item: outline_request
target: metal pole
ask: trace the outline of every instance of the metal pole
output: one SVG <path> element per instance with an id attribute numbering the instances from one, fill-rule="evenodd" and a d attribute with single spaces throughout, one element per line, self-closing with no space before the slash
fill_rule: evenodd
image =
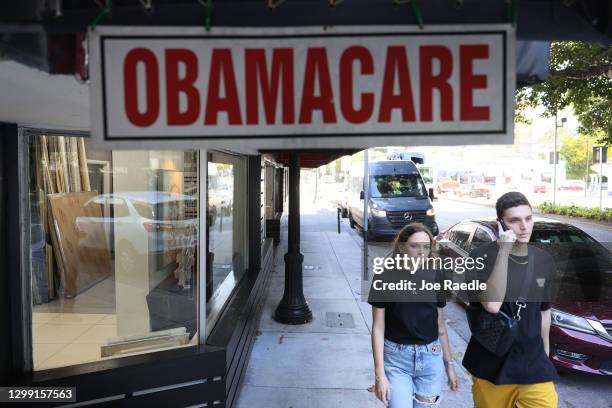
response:
<path id="1" fill-rule="evenodd" d="M 603 183 L 603 146 L 600 146 L 600 152 L 599 156 L 600 166 L 600 173 L 599 180 L 600 194 L 599 207 L 600 213 L 602 210 L 602 203 Z"/>
<path id="2" fill-rule="evenodd" d="M 557 113 L 555 110 L 555 120 L 554 139 L 554 143 L 553 164 L 553 206 L 556 204 L 556 191 L 557 187 L 556 184 L 557 156 L 557 128 L 558 130 L 557 121 Z"/>
<path id="3" fill-rule="evenodd" d="M 369 281 L 369 265 L 368 261 L 369 255 L 367 239 L 368 221 L 368 212 L 369 190 L 369 165 L 368 148 L 364 152 L 364 174 L 363 187 L 364 195 L 363 218 L 363 225 L 364 229 L 363 236 L 364 241 L 363 252 L 363 275 L 364 281 Z"/>
<path id="4" fill-rule="evenodd" d="M 290 155 L 289 186 L 289 213 L 288 236 L 288 252 L 284 255 L 285 269 L 285 284 L 283 297 L 276 310 L 274 318 L 277 321 L 284 324 L 303 324 L 312 321 L 312 313 L 305 299 L 303 292 L 303 261 L 304 257 L 300 252 L 300 216 L 299 212 L 300 206 L 299 196 L 300 188 L 300 167 L 299 152 L 291 150 Z"/>

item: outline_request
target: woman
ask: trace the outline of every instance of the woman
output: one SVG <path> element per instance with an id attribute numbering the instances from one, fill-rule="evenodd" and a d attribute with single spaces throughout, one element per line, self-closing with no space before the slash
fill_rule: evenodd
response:
<path id="1" fill-rule="evenodd" d="M 458 391 L 458 379 L 454 367 L 455 363 L 452 358 L 442 309 L 446 304 L 444 297 L 436 294 L 429 301 L 409 302 L 373 302 L 371 292 L 369 303 L 373 306 L 372 343 L 375 371 L 375 383 L 374 390 L 378 399 L 391 408 L 422 407 L 429 407 L 439 402 L 443 384 L 445 371 L 451 391 Z M 418 279 L 439 280 L 435 272 L 430 270 L 410 271 L 405 268 L 415 264 L 417 259 L 424 259 L 431 256 L 434 239 L 428 228 L 420 223 L 410 223 L 399 232 L 394 241 L 391 256 L 395 258 L 397 254 L 406 255 L 411 261 L 402 264 L 403 269 L 399 271 L 403 278 L 411 277 L 414 282 Z M 421 286 L 419 280 L 417 289 Z"/>

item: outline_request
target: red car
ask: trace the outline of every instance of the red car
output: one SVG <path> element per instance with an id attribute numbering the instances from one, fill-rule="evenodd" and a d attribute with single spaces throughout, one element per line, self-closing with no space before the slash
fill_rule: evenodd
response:
<path id="1" fill-rule="evenodd" d="M 612 375 L 612 255 L 609 250 L 583 231 L 571 225 L 554 220 L 536 217 L 531 241 L 554 256 L 556 262 L 558 276 L 554 283 L 557 301 L 553 303 L 551 332 L 550 333 L 551 359 L 558 370 L 572 370 L 601 375 Z M 497 225 L 494 218 L 481 218 L 461 222 L 440 233 L 436 238 L 439 243 L 440 257 L 465 257 L 477 246 L 496 240 Z M 467 302 L 465 293 L 454 293 L 460 301 Z"/>
<path id="2" fill-rule="evenodd" d="M 576 370 L 595 374 L 612 375 L 612 303 L 575 302 L 571 303 L 556 304 L 552 311 L 552 325 L 550 334 L 551 346 L 551 358 L 556 367 L 565 370 Z"/>
<path id="3" fill-rule="evenodd" d="M 557 188 L 558 190 L 573 191 L 579 191 L 584 190 L 584 182 L 579 180 L 565 180 L 567 181 L 561 183 Z"/>

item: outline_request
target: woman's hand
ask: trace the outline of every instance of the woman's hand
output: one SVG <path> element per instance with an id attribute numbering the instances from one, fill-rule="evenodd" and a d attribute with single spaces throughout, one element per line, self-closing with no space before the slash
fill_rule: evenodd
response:
<path id="1" fill-rule="evenodd" d="M 385 375 L 379 378 L 377 377 L 375 385 L 368 388 L 368 391 L 375 392 L 376 397 L 381 401 L 387 406 L 390 399 L 391 393 L 391 387 L 389 382 Z"/>
<path id="2" fill-rule="evenodd" d="M 446 373 L 447 375 L 449 388 L 454 392 L 459 390 L 459 381 L 453 364 L 446 364 Z"/>

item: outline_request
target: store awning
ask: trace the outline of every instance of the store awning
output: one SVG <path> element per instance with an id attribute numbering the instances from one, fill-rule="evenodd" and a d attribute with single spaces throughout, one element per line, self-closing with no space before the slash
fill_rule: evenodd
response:
<path id="1" fill-rule="evenodd" d="M 300 150 L 300 168 L 317 168 L 325 165 L 341 157 L 355 154 L 362 149 L 322 149 L 318 150 Z M 261 153 L 266 153 L 274 157 L 275 161 L 285 167 L 289 167 L 290 151 L 270 151 Z"/>

